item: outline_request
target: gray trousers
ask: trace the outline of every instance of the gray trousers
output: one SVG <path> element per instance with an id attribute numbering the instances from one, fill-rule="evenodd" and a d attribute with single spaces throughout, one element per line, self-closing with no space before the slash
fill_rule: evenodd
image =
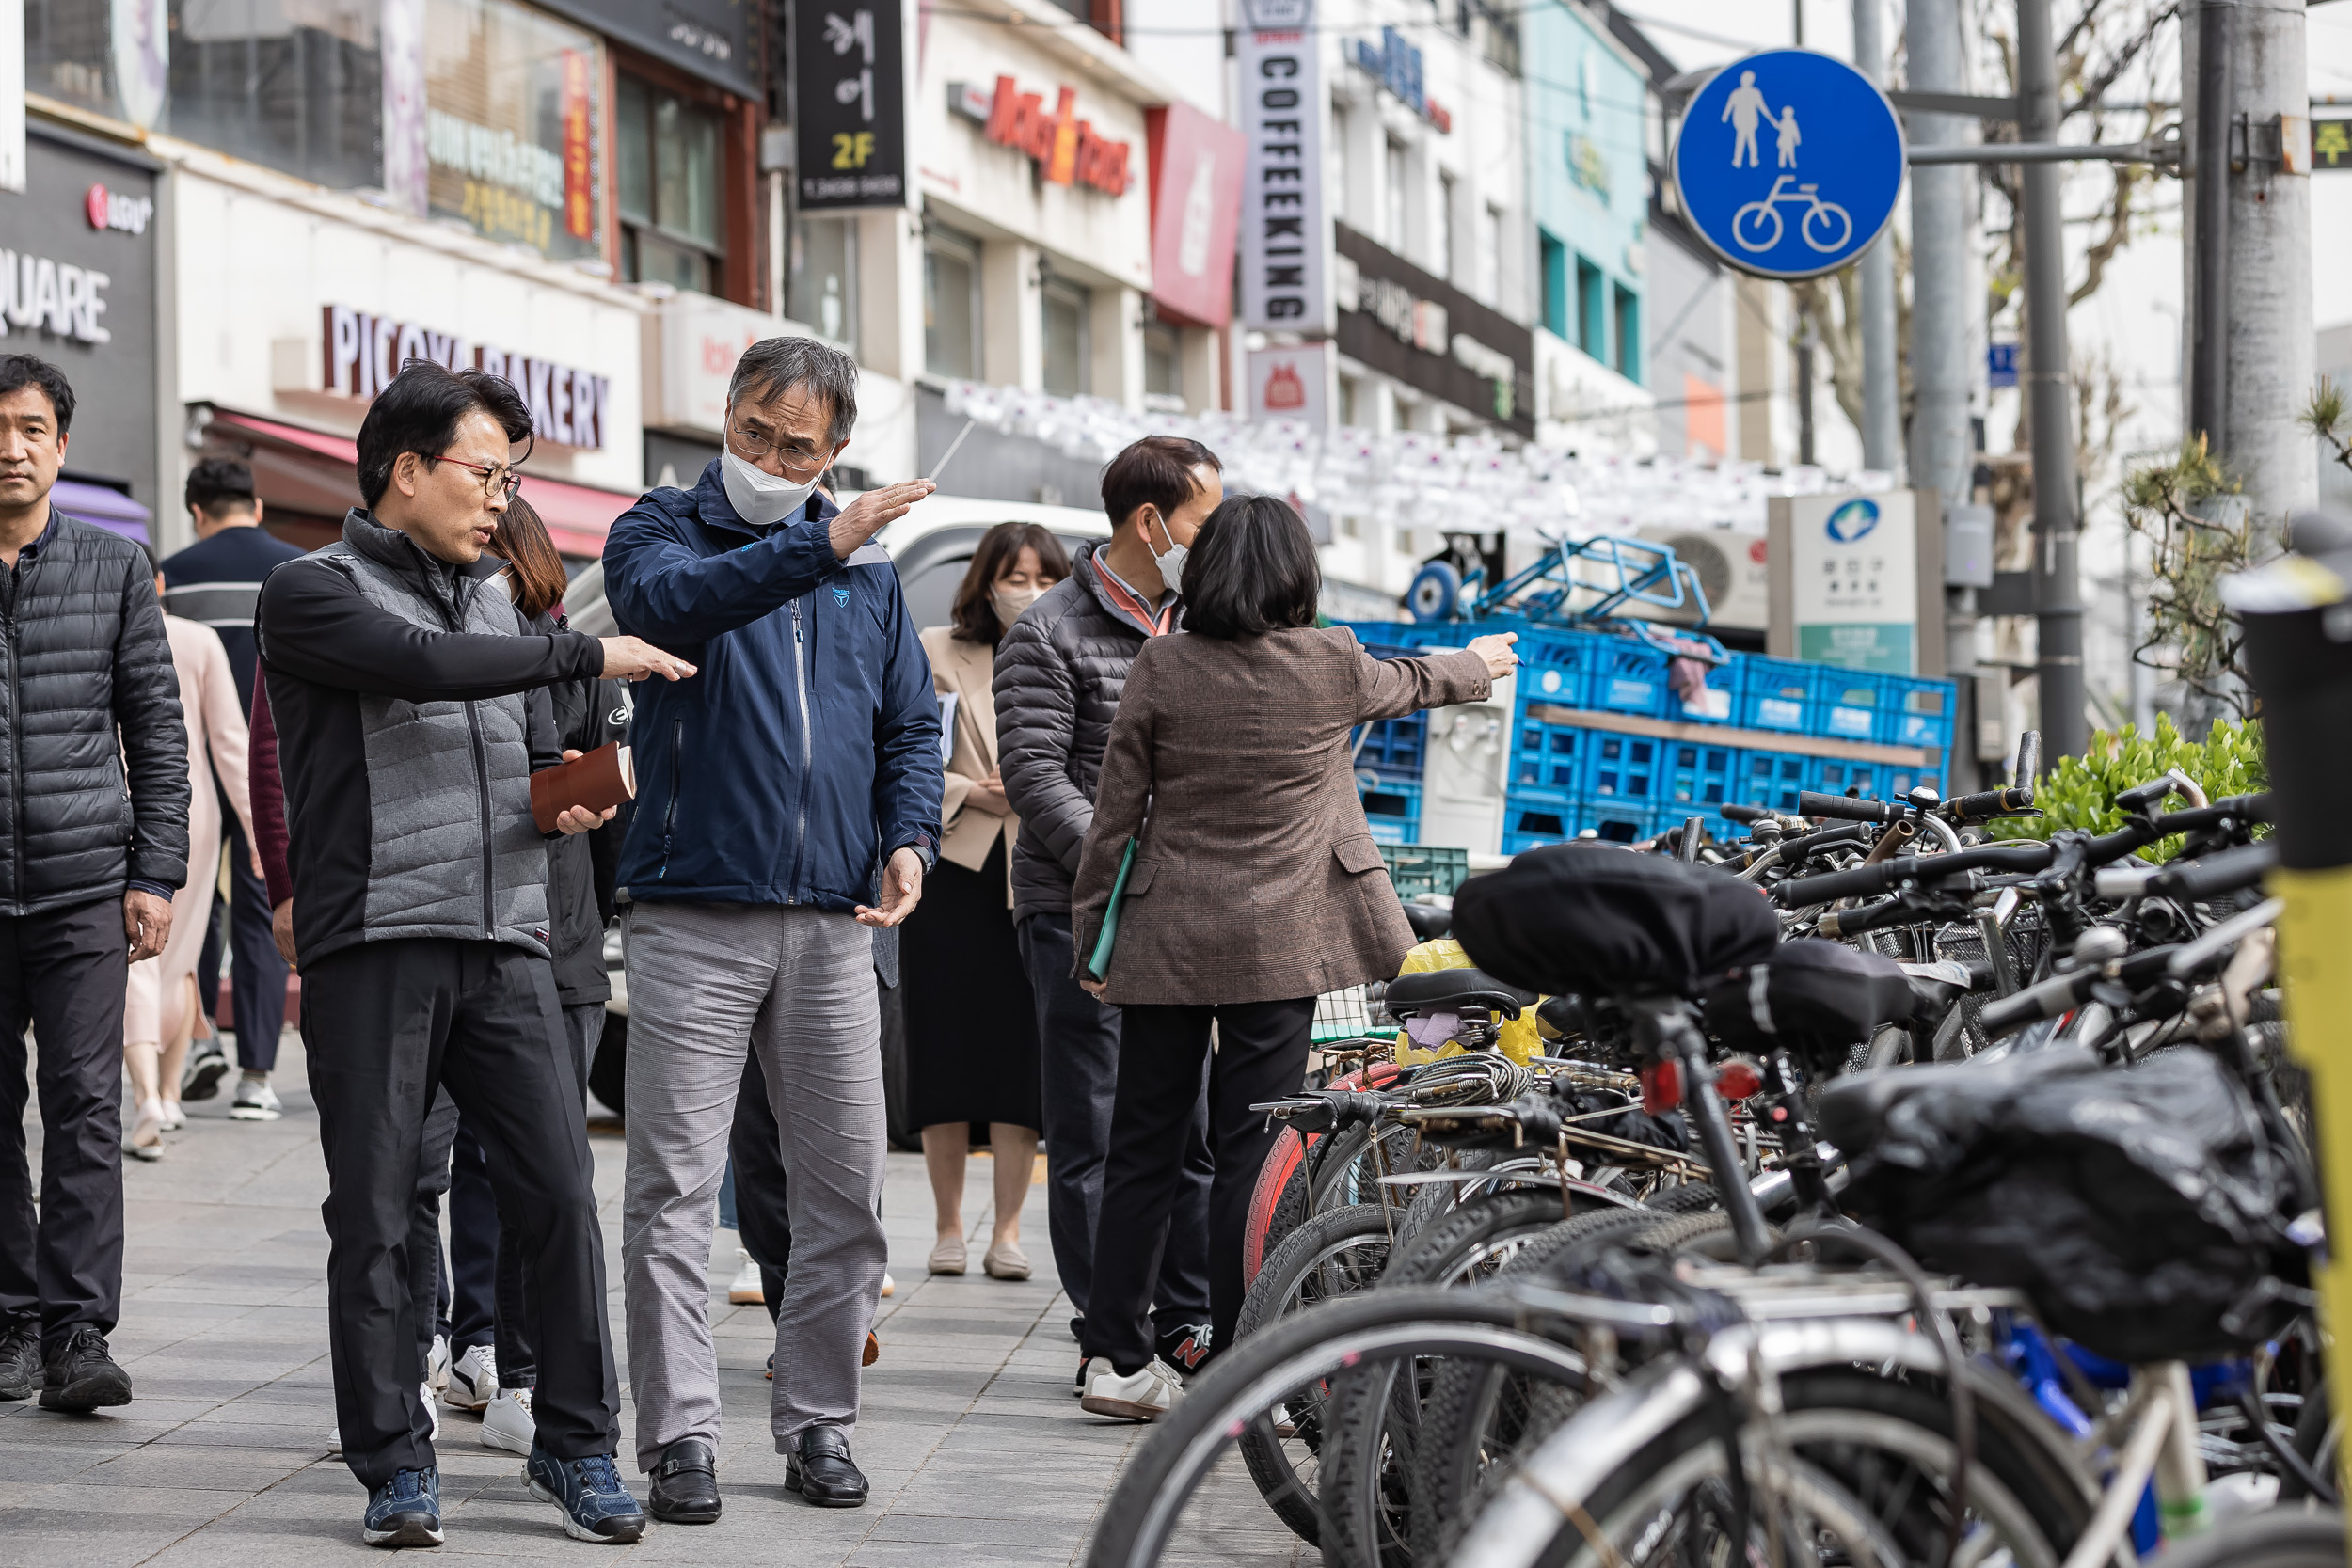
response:
<path id="1" fill-rule="evenodd" d="M 859 1402 L 862 1351 L 878 1307 L 887 1246 L 877 1211 L 885 1169 L 885 1122 L 871 933 L 850 915 L 775 906 L 637 903 L 625 918 L 630 1019 L 627 1059 L 628 1157 L 622 1224 L 628 1354 L 640 1468 L 650 1470 L 670 1445 L 691 1436 L 720 1445 L 720 1404 L 707 1282 L 717 1201 L 747 1051 L 757 1051 L 779 1132 L 794 1247 L 776 1327 L 771 1424 L 778 1452 L 788 1451 L 803 1430 L 824 1424 L 853 1432 Z"/>

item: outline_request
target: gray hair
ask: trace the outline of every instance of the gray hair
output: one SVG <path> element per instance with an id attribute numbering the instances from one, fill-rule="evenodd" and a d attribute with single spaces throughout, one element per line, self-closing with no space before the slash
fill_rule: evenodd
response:
<path id="1" fill-rule="evenodd" d="M 820 341 L 808 338 L 779 337 L 755 341 L 742 353 L 733 372 L 727 398 L 730 408 L 741 401 L 762 405 L 784 392 L 798 388 L 822 400 L 830 412 L 828 441 L 835 446 L 847 439 L 856 420 L 857 365 L 848 354 Z"/>

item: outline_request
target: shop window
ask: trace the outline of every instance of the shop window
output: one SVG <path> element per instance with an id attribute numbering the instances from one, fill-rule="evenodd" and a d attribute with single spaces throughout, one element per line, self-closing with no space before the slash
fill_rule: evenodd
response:
<path id="1" fill-rule="evenodd" d="M 1573 341 L 1588 355 L 1605 361 L 1606 307 L 1606 279 L 1598 267 L 1580 257 L 1576 261 L 1576 331 Z"/>
<path id="2" fill-rule="evenodd" d="M 560 261 L 603 256 L 601 66 L 595 36 L 508 0 L 422 0 L 425 166 L 417 172 L 429 215 L 461 222 L 487 239 L 523 245 Z M 214 11 L 245 11 L 238 0 L 210 0 Z M 400 160 L 388 157 L 386 185 L 398 185 Z M 388 128 L 387 144 L 396 143 L 396 129 Z"/>
<path id="3" fill-rule="evenodd" d="M 977 379 L 980 368 L 979 242 L 938 226 L 925 227 L 925 362 L 928 372 L 949 378 Z"/>
<path id="4" fill-rule="evenodd" d="M 1569 313 L 1567 254 L 1563 243 L 1549 233 L 1539 230 L 1539 257 L 1543 292 L 1542 325 L 1561 339 L 1573 341 Z"/>
<path id="5" fill-rule="evenodd" d="M 1143 327 L 1144 391 L 1147 396 L 1172 400 L 1182 407 L 1184 393 L 1180 334 L 1174 327 L 1152 322 Z"/>
<path id="6" fill-rule="evenodd" d="M 639 78 L 621 75 L 615 107 L 616 192 L 622 227 L 622 277 L 628 281 L 657 281 L 697 292 L 716 293 L 723 250 L 723 159 L 719 114 Z"/>
<path id="7" fill-rule="evenodd" d="M 1057 396 L 1080 396 L 1089 390 L 1090 291 L 1070 279 L 1048 274 L 1041 285 L 1042 389 Z"/>
<path id="8" fill-rule="evenodd" d="M 1630 380 L 1641 381 L 1640 295 L 1619 285 L 1613 284 L 1615 344 L 1614 365 L 1618 372 Z"/>
<path id="9" fill-rule="evenodd" d="M 793 223 L 788 272 L 787 314 L 816 328 L 826 337 L 855 349 L 857 329 L 856 281 L 856 230 L 853 219 L 801 217 Z"/>

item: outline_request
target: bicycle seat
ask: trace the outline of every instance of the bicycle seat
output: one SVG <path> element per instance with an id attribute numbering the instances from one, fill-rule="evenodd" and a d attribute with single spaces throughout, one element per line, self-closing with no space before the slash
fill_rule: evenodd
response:
<path id="1" fill-rule="evenodd" d="M 1916 1006 L 1912 976 L 1896 961 L 1827 941 L 1807 939 L 1784 943 L 1760 961 L 1733 969 L 1707 990 L 1703 1007 L 1708 1031 L 1724 1043 L 1741 1049 L 1769 1051 L 1776 1047 L 1843 1049 L 1867 1039 L 1880 1024 L 1909 1022 Z"/>
<path id="2" fill-rule="evenodd" d="M 1417 972 L 1401 975 L 1388 983 L 1383 1005 L 1392 1016 L 1406 1018 L 1461 1011 L 1470 1007 L 1486 1008 L 1505 1019 L 1517 1019 L 1523 1010 L 1536 1006 L 1537 994 L 1502 983 L 1474 967 Z"/>
<path id="3" fill-rule="evenodd" d="M 1406 901 L 1403 907 L 1417 942 L 1424 942 L 1446 936 L 1453 926 L 1451 907 L 1417 901 Z"/>
<path id="4" fill-rule="evenodd" d="M 1851 1157 L 1875 1146 L 1899 1108 L 1924 1096 L 1952 1103 L 1963 1100 L 1993 1107 L 2012 1101 L 2021 1090 L 2046 1078 L 2102 1070 L 2103 1064 L 2091 1051 L 2068 1044 L 1988 1061 L 1974 1060 L 1944 1065 L 1915 1065 L 1850 1075 L 1823 1087 L 1816 1115 L 1823 1137 Z"/>
<path id="5" fill-rule="evenodd" d="M 1550 994 L 1571 992 L 1588 996 L 1695 995 L 1707 982 L 1733 967 L 1765 958 L 1779 942 L 1779 921 L 1760 891 L 1725 872 L 1594 843 L 1547 846 L 1520 854 L 1504 869 L 1473 878 L 1455 895 L 1454 933 L 1482 970 L 1510 984 Z"/>
<path id="6" fill-rule="evenodd" d="M 1933 963 L 1901 963 L 1914 999 L 1913 1018 L 1922 1020 L 1937 1019 L 1961 996 L 1993 984 L 1992 967 L 1987 963 L 1964 964 L 1951 959 Z"/>

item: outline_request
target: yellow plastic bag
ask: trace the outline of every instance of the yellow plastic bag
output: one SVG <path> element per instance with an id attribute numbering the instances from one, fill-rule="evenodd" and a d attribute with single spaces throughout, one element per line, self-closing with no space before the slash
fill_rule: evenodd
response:
<path id="1" fill-rule="evenodd" d="M 1475 967 L 1457 940 L 1446 937 L 1424 942 L 1410 950 L 1400 966 L 1399 974 Z M 1523 1067 L 1533 1055 L 1543 1054 L 1534 1009 L 1524 1009 L 1518 1019 L 1502 1022 L 1498 1030 L 1498 1048 L 1511 1061 Z M 1396 1061 L 1401 1065 L 1416 1065 L 1465 1053 L 1469 1048 L 1458 1040 L 1451 1040 L 1433 1051 L 1414 1045 L 1408 1035 L 1400 1029 L 1396 1041 Z"/>

